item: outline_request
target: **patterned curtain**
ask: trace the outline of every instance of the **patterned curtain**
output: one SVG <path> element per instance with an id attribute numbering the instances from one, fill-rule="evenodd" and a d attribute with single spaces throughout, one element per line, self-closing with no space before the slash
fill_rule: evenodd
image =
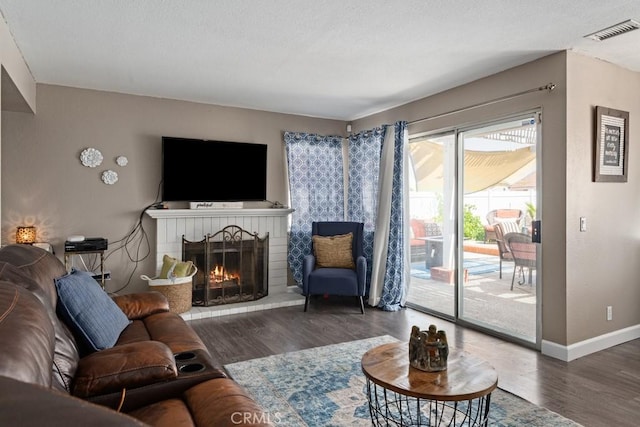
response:
<path id="1" fill-rule="evenodd" d="M 323 136 L 303 133 L 285 132 L 291 202 L 293 209 L 288 259 L 294 278 L 300 287 L 302 282 L 302 261 L 305 255 L 311 251 L 311 222 L 316 221 L 356 221 L 365 223 L 364 250 L 368 266 L 369 304 L 387 311 L 396 311 L 404 306 L 409 269 L 407 231 L 407 214 L 406 146 L 408 142 L 406 122 L 398 122 L 393 126 L 387 126 L 365 131 L 349 137 L 348 156 L 348 190 L 346 216 L 344 209 L 344 178 L 343 171 L 342 138 L 337 136 Z"/>
<path id="2" fill-rule="evenodd" d="M 350 136 L 348 151 L 349 161 L 348 166 L 347 221 L 364 222 L 364 254 L 367 260 L 367 284 L 371 283 L 371 277 L 374 240 L 374 233 L 377 214 L 378 186 L 380 167 L 380 158 L 385 131 L 384 126 L 367 131 L 364 131 Z M 369 290 L 365 289 L 367 295 Z"/>
<path id="3" fill-rule="evenodd" d="M 343 168 L 342 137 L 336 136 L 324 136 L 305 133 L 285 132 L 284 137 L 288 167 L 288 174 L 291 206 L 295 209 L 291 216 L 291 226 L 289 240 L 288 262 L 294 278 L 299 286 L 302 286 L 302 262 L 305 255 L 311 252 L 311 225 L 313 221 L 344 221 L 344 177 Z"/>
<path id="4" fill-rule="evenodd" d="M 380 167 L 377 206 L 377 214 L 375 223 L 374 250 L 372 264 L 372 274 L 368 301 L 370 305 L 379 307 L 386 311 L 396 311 L 402 308 L 405 303 L 407 290 L 407 279 L 409 275 L 408 244 L 406 237 L 408 233 L 408 201 L 406 196 L 408 192 L 406 175 L 407 169 L 407 146 L 408 142 L 407 123 L 402 121 L 395 124 L 394 128 L 388 125 L 388 130 L 385 135 L 380 158 Z"/>

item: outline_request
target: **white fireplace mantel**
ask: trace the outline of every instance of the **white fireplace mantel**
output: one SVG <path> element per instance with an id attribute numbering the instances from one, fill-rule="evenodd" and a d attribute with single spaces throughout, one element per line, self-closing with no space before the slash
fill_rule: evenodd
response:
<path id="1" fill-rule="evenodd" d="M 178 218 L 220 217 L 251 216 L 265 217 L 280 216 L 286 216 L 293 212 L 293 209 L 279 208 L 225 208 L 221 209 L 150 209 L 145 212 L 153 219 Z"/>
<path id="2" fill-rule="evenodd" d="M 183 235 L 186 240 L 193 241 L 201 241 L 209 234 L 214 234 L 231 224 L 262 237 L 269 234 L 269 265 L 268 269 L 269 295 L 286 292 L 288 275 L 287 260 L 288 238 L 288 216 L 294 210 L 283 208 L 224 208 L 222 209 L 147 209 L 145 213 L 156 221 L 156 267 L 159 272 L 165 254 L 178 259 L 182 259 Z"/>

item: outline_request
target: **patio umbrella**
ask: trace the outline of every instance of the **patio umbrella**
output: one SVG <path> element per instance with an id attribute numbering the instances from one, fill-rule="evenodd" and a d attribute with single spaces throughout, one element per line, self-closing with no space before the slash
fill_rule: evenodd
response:
<path id="1" fill-rule="evenodd" d="M 529 146 L 511 151 L 465 151 L 464 169 L 465 173 L 464 194 L 472 193 L 496 186 L 503 186 L 507 187 L 518 182 L 528 175 L 535 172 L 535 160 L 536 154 Z M 444 180 L 443 149 L 442 144 L 425 140 L 409 145 L 415 180 L 415 191 L 430 191 L 439 192 L 443 191 Z"/>

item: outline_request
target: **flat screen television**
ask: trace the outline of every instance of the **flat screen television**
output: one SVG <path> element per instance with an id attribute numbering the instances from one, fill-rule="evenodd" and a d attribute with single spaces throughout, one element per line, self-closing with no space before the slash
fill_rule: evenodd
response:
<path id="1" fill-rule="evenodd" d="M 162 201 L 214 201 L 218 202 L 231 201 L 266 201 L 267 151 L 267 144 L 206 140 L 163 136 L 162 141 Z"/>

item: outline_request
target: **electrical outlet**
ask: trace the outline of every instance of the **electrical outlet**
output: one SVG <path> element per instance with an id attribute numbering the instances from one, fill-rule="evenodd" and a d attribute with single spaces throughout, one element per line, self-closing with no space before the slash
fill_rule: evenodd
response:
<path id="1" fill-rule="evenodd" d="M 586 217 L 580 217 L 580 232 L 586 232 L 587 230 L 587 222 Z"/>
<path id="2" fill-rule="evenodd" d="M 606 314 L 607 316 L 607 321 L 611 321 L 612 319 L 613 314 L 612 313 L 612 306 L 607 306 Z"/>

